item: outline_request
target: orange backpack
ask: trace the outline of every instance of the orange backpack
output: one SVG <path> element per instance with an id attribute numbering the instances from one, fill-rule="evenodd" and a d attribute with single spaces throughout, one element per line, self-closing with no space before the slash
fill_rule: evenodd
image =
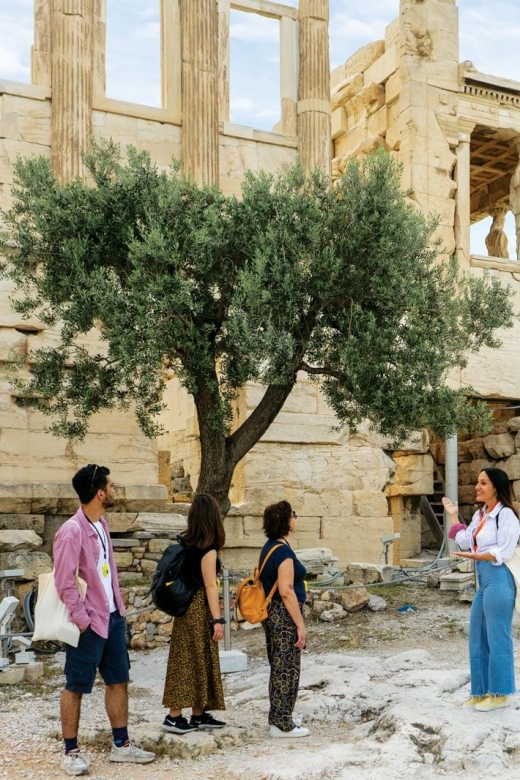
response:
<path id="1" fill-rule="evenodd" d="M 268 615 L 268 607 L 277 588 L 277 581 L 276 581 L 267 597 L 260 579 L 260 575 L 272 553 L 283 544 L 278 544 L 272 548 L 266 556 L 261 567 L 254 569 L 253 576 L 244 578 L 238 585 L 236 593 L 236 599 L 238 607 L 243 618 L 247 621 L 253 624 L 259 623 L 265 621 Z"/>

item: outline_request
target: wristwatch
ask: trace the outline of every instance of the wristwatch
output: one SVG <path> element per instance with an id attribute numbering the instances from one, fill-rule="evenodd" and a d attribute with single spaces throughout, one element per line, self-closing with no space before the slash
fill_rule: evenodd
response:
<path id="1" fill-rule="evenodd" d="M 214 626 L 216 624 L 223 624 L 223 625 L 227 623 L 226 619 L 221 617 L 222 618 L 214 619 L 216 618 L 211 618 L 209 621 L 210 626 Z"/>

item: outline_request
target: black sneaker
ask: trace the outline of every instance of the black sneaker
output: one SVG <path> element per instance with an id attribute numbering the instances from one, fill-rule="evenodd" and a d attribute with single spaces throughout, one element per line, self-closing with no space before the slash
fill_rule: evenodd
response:
<path id="1" fill-rule="evenodd" d="M 187 722 L 187 719 L 181 716 L 174 718 L 168 715 L 167 715 L 161 727 L 163 731 L 180 734 L 188 733 L 197 730 L 197 726 Z"/>
<path id="2" fill-rule="evenodd" d="M 204 712 L 202 714 L 197 716 L 193 715 L 190 720 L 190 727 L 194 727 L 200 729 L 219 729 L 225 727 L 226 723 L 218 720 L 213 717 L 210 713 Z"/>

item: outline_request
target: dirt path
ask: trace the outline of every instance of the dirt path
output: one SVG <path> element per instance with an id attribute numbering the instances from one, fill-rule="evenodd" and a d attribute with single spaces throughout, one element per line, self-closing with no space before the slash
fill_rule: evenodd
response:
<path id="1" fill-rule="evenodd" d="M 309 649 L 303 656 L 301 686 L 296 710 L 311 730 L 310 738 L 279 743 L 267 737 L 267 667 L 262 629 L 235 632 L 232 647 L 248 652 L 248 671 L 225 676 L 227 728 L 216 733 L 197 733 L 182 737 L 161 734 L 160 726 L 165 713 L 161 700 L 166 654 L 161 650 L 132 654 L 131 734 L 136 741 L 158 752 L 157 762 L 144 766 L 110 764 L 107 760 L 109 732 L 103 705 L 102 685 L 84 700 L 80 738 L 87 747 L 93 780 L 189 780 L 239 780 L 400 780 L 404 777 L 432 778 L 441 776 L 468 778 L 478 773 L 520 778 L 520 707 L 484 715 L 458 708 L 468 693 L 467 648 L 463 627 L 469 616 L 469 605 L 459 602 L 455 595 L 418 586 L 403 586 L 376 590 L 388 600 L 388 610 L 379 613 L 359 612 L 336 624 L 309 621 Z M 38 780 L 65 776 L 59 767 L 61 756 L 58 707 L 62 680 L 58 657 L 55 667 L 49 664 L 43 684 L 0 689 L 0 778 Z M 395 610 L 405 602 L 416 606 L 418 611 L 402 614 Z"/>

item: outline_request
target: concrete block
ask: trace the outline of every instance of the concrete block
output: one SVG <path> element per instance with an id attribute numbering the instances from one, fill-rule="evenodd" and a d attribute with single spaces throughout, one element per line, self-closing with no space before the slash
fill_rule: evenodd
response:
<path id="1" fill-rule="evenodd" d="M 247 656 L 244 652 L 237 650 L 224 650 L 219 652 L 220 668 L 222 673 L 229 673 L 243 671 L 247 669 Z"/>

